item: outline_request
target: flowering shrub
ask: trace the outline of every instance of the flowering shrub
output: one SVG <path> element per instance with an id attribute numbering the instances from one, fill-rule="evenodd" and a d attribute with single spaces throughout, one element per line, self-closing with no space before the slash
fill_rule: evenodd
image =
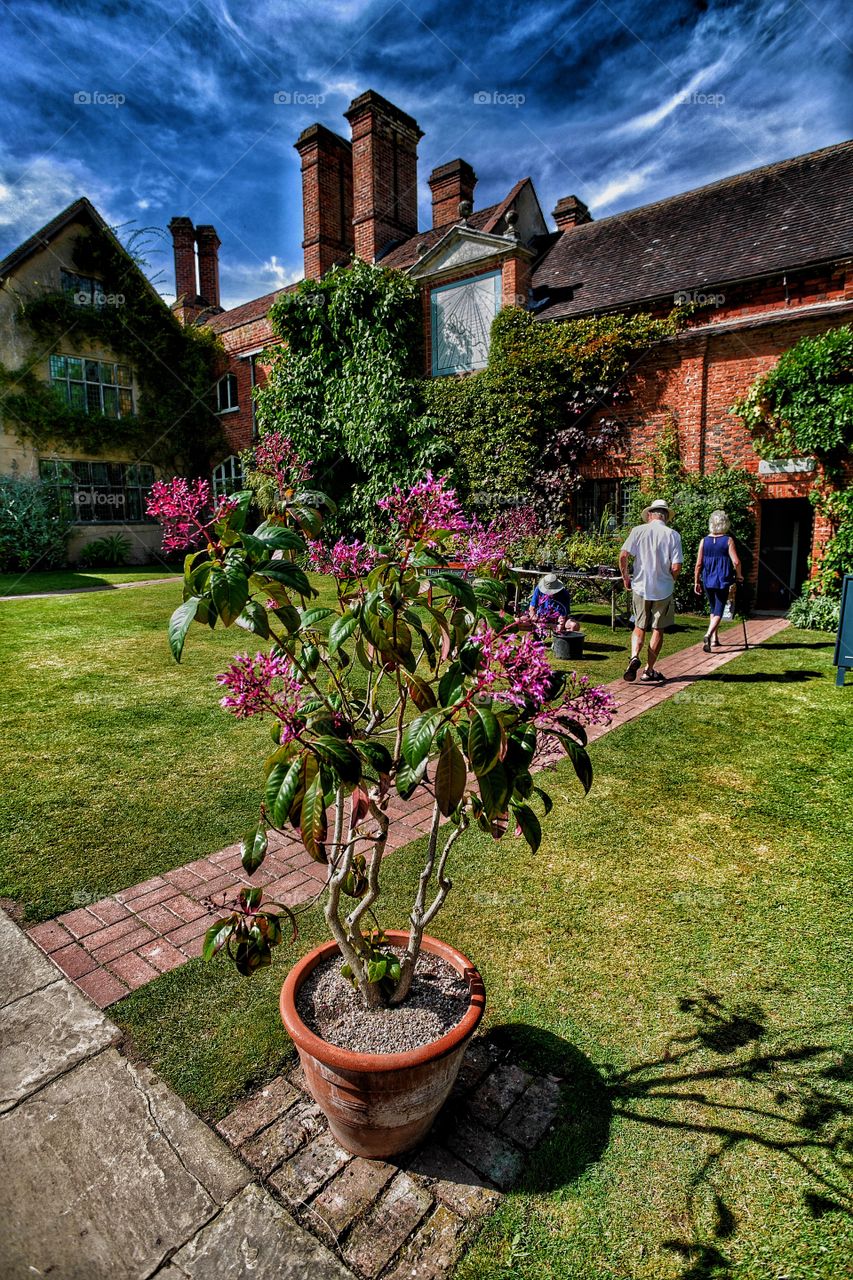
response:
<path id="1" fill-rule="evenodd" d="M 447 480 L 428 475 L 408 489 L 397 488 L 380 505 L 390 525 L 381 551 L 339 542 L 326 553 L 314 538 L 319 506 L 303 521 L 289 484 L 275 513 L 250 536 L 243 531 L 247 495 L 241 495 L 212 523 L 201 521 L 208 545 L 187 557 L 183 600 L 168 625 L 172 651 L 178 661 L 192 622 L 241 626 L 268 643 L 268 650 L 238 655 L 218 679 L 224 708 L 239 718 L 260 715 L 270 718 L 274 747 L 266 762 L 257 820 L 242 842 L 243 869 L 251 875 L 265 859 L 269 829 L 294 831 L 312 858 L 328 867 L 324 915 L 344 959 L 343 969 L 369 1006 L 400 1003 L 408 993 L 423 935 L 452 889 L 448 871 L 451 850 L 472 822 L 497 839 L 522 837 L 535 853 L 541 841 L 540 812 L 547 814 L 553 805 L 530 771 L 543 734 L 561 744 L 586 792 L 593 781 L 584 725 L 606 721 L 613 707 L 604 691 L 551 669 L 541 639 L 519 628 L 506 611 L 505 557 L 497 570 L 467 579 L 448 571 L 465 520 Z M 411 903 L 408 945 L 402 958 L 389 949 L 376 917 L 392 793 L 416 806 L 427 796 L 433 809 L 427 850 Z M 226 948 L 244 974 L 270 962 L 271 950 L 283 937 L 280 915 L 264 906 L 262 889 L 245 887 L 236 909 L 208 930 L 205 954 Z M 338 581 L 335 607 L 311 606 L 312 587 L 294 559 L 306 553 L 305 524 L 312 535 L 312 563 L 330 565 Z M 159 501 L 166 520 L 173 507 Z"/>

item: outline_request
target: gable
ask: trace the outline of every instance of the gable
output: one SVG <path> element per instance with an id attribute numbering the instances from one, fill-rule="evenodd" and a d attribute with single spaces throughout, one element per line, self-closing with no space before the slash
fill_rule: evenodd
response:
<path id="1" fill-rule="evenodd" d="M 482 232 L 463 225 L 457 225 L 448 230 L 443 237 L 407 270 L 412 278 L 421 280 L 463 268 L 476 270 L 478 265 L 494 264 L 496 259 L 520 252 L 516 238 Z"/>

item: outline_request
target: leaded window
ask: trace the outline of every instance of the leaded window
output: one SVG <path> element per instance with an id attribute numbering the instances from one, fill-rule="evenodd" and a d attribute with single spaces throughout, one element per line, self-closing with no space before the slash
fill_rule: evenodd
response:
<path id="1" fill-rule="evenodd" d="M 70 407 L 91 414 L 102 414 L 111 418 L 122 418 L 132 416 L 134 412 L 131 369 L 128 365 L 80 357 L 54 354 L 50 358 L 50 378 L 52 386 Z"/>
<path id="2" fill-rule="evenodd" d="M 243 486 L 242 468 L 239 456 L 231 455 L 212 470 L 212 488 L 215 497 L 227 496 L 240 490 Z"/>
<path id="3" fill-rule="evenodd" d="M 151 522 L 145 511 L 146 500 L 155 478 L 154 468 L 149 464 L 55 459 L 41 459 L 39 465 L 41 479 L 53 494 L 57 508 L 64 518 L 80 524 Z"/>

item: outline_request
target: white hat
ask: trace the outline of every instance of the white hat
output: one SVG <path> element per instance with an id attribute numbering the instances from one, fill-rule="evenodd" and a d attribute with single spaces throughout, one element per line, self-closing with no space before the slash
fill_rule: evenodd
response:
<path id="1" fill-rule="evenodd" d="M 650 513 L 654 513 L 669 514 L 669 505 L 664 499 L 655 499 L 649 506 L 645 508 L 643 514 L 644 516 Z"/>
<path id="2" fill-rule="evenodd" d="M 556 574 L 550 573 L 539 579 L 538 586 L 540 592 L 549 596 L 555 595 L 565 588 L 565 584 L 560 580 Z"/>

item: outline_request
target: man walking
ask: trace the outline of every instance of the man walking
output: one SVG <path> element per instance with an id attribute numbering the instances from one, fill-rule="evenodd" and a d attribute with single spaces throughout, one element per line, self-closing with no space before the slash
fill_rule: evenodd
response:
<path id="1" fill-rule="evenodd" d="M 657 499 L 642 512 L 645 523 L 631 528 L 620 552 L 619 565 L 626 591 L 632 590 L 635 625 L 632 636 L 631 658 L 624 673 L 624 680 L 633 682 L 641 665 L 641 657 L 647 631 L 652 631 L 648 646 L 647 665 L 640 680 L 645 683 L 664 683 L 664 677 L 655 667 L 663 642 L 664 629 L 673 625 L 675 620 L 673 593 L 675 580 L 680 573 L 683 561 L 682 541 L 679 534 L 667 526 L 669 509 L 665 500 Z M 634 560 L 632 574 L 628 570 L 628 559 Z"/>

